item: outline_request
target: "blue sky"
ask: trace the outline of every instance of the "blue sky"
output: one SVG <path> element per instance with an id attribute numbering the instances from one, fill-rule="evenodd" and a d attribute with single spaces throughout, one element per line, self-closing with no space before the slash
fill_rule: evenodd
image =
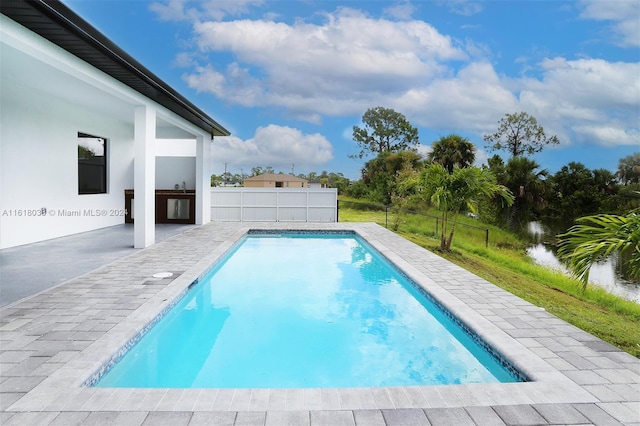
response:
<path id="1" fill-rule="evenodd" d="M 615 171 L 620 158 L 640 151 L 640 4 L 637 0 L 561 1 L 343 1 L 179 0 L 157 1 L 129 0 L 64 0 L 66 4 L 135 58 L 232 132 L 230 137 L 213 140 L 213 173 L 221 174 L 226 164 L 231 173 L 248 173 L 255 165 L 289 173 L 338 172 L 356 180 L 365 161 L 347 157 L 360 151 L 350 136 L 367 108 L 381 106 L 401 112 L 420 131 L 420 152 L 427 153 L 434 141 L 451 133 L 463 135 L 476 145 L 478 165 L 494 154 L 484 148 L 483 134 L 496 132 L 499 120 L 507 113 L 525 111 L 536 118 L 549 135 L 556 134 L 561 143 L 531 157 L 552 174 L 571 161 L 583 162 L 589 169 L 604 168 Z"/>

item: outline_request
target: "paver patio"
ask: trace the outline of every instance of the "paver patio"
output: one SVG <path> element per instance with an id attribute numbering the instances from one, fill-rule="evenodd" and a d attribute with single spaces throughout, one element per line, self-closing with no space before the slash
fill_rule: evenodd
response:
<path id="1" fill-rule="evenodd" d="M 69 425 L 73 424 L 154 425 L 419 425 L 640 424 L 640 360 L 567 323 L 377 225 L 368 223 L 297 224 L 285 223 L 212 223 L 193 229 L 0 310 L 0 425 Z M 86 387 L 82 385 L 149 322 L 153 319 L 250 229 L 338 229 L 355 230 L 427 290 L 430 294 L 532 380 L 525 383 L 373 388 L 288 389 L 122 389 Z M 169 271 L 175 274 L 169 278 L 152 278 L 155 273 Z"/>

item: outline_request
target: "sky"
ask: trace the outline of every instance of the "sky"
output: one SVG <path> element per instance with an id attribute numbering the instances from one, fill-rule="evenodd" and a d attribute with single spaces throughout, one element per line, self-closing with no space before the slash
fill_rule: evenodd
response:
<path id="1" fill-rule="evenodd" d="M 591 169 L 603 168 L 615 171 L 621 158 L 640 151 L 640 0 L 558 1 L 491 0 L 373 1 L 160 0 L 64 0 L 65 4 L 232 133 L 229 137 L 215 137 L 212 147 L 213 173 L 248 173 L 257 166 L 287 173 L 334 172 L 356 180 L 366 160 L 349 158 L 361 151 L 352 138 L 353 126 L 363 126 L 361 119 L 367 109 L 381 106 L 402 113 L 419 132 L 419 152 L 427 155 L 433 142 L 454 132 L 475 144 L 477 165 L 497 153 L 508 160 L 508 153 L 488 151 L 482 135 L 496 132 L 502 116 L 523 111 L 536 118 L 548 136 L 556 135 L 561 142 L 530 157 L 552 174 L 573 160 Z"/>

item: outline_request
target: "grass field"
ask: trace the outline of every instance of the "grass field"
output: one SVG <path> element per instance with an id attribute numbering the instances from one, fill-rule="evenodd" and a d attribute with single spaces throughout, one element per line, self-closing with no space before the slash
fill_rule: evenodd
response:
<path id="1" fill-rule="evenodd" d="M 533 264 L 525 252 L 527 242 L 508 232 L 470 218 L 461 218 L 461 222 L 471 226 L 457 226 L 451 252 L 443 252 L 438 249 L 435 217 L 404 213 L 398 214 L 341 201 L 339 215 L 340 222 L 374 222 L 387 227 L 407 239 L 441 256 L 504 289 L 542 308 L 564 320 L 596 336 L 635 356 L 640 358 L 640 305 L 610 294 L 597 286 L 589 286 L 584 290 L 578 281 L 562 274 Z M 488 246 L 485 242 L 488 228 Z"/>

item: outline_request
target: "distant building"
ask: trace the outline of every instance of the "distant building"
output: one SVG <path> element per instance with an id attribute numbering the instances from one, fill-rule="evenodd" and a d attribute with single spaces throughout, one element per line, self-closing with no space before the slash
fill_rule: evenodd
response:
<path id="1" fill-rule="evenodd" d="M 308 182 L 308 187 L 312 189 L 323 189 L 328 188 L 328 183 L 323 182 L 317 179 L 316 180 L 312 180 Z"/>
<path id="2" fill-rule="evenodd" d="M 304 179 L 295 176 L 284 174 L 263 174 L 244 179 L 243 183 L 244 187 L 277 188 L 308 188 L 308 181 Z"/>

